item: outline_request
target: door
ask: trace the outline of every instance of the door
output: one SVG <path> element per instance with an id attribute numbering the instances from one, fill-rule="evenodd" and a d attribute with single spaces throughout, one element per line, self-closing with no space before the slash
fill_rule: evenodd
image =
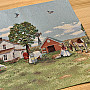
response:
<path id="1" fill-rule="evenodd" d="M 54 45 L 46 47 L 48 48 L 48 52 L 54 52 L 55 50 Z"/>

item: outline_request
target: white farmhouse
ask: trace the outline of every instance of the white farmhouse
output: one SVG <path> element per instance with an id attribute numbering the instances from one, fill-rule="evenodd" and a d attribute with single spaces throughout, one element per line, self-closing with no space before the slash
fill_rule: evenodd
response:
<path id="1" fill-rule="evenodd" d="M 23 58 L 23 53 L 27 50 L 24 49 L 22 45 L 20 45 L 17 43 L 13 43 L 8 40 L 7 40 L 0 38 L 0 59 L 4 61 L 5 62 L 10 61 L 19 57 L 19 58 Z"/>

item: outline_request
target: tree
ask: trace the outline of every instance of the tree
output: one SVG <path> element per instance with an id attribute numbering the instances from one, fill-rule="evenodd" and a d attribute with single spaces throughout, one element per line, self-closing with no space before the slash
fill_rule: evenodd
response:
<path id="1" fill-rule="evenodd" d="M 88 40 L 89 38 L 82 24 L 81 25 L 81 30 L 84 31 L 84 32 L 87 37 Z"/>
<path id="2" fill-rule="evenodd" d="M 30 45 L 34 43 L 34 40 L 36 36 L 35 36 L 38 31 L 35 26 L 34 27 L 31 23 L 27 22 L 24 22 L 19 24 L 13 24 L 15 25 L 11 28 L 10 29 L 10 34 L 8 35 L 9 39 L 9 41 L 16 43 L 18 43 L 24 46 L 26 46 L 26 50 L 29 56 L 29 47 L 32 46 Z"/>
<path id="3" fill-rule="evenodd" d="M 39 47 L 42 43 L 39 37 L 41 37 L 39 36 L 43 34 L 40 32 L 41 33 L 36 33 L 36 37 L 38 37 L 38 45 Z"/>

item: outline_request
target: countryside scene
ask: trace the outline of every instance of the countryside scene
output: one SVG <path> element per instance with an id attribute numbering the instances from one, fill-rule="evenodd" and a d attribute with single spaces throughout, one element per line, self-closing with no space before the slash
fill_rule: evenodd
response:
<path id="1" fill-rule="evenodd" d="M 21 7 L 5 10 L 0 11 L 0 21 L 1 19 L 0 28 L 0 90 L 61 90 L 67 87 L 68 87 L 84 83 L 90 82 L 90 38 L 84 28 L 82 24 L 78 19 L 73 10 L 68 0 L 54 0 L 56 1 L 52 1 L 38 4 Z"/>

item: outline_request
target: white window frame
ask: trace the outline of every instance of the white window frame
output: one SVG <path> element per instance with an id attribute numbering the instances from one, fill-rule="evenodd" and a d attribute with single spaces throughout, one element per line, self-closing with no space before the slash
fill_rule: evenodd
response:
<path id="1" fill-rule="evenodd" d="M 6 49 L 6 45 L 3 45 L 3 49 Z"/>
<path id="2" fill-rule="evenodd" d="M 7 61 L 7 55 L 3 55 L 5 61 L 6 59 Z"/>

